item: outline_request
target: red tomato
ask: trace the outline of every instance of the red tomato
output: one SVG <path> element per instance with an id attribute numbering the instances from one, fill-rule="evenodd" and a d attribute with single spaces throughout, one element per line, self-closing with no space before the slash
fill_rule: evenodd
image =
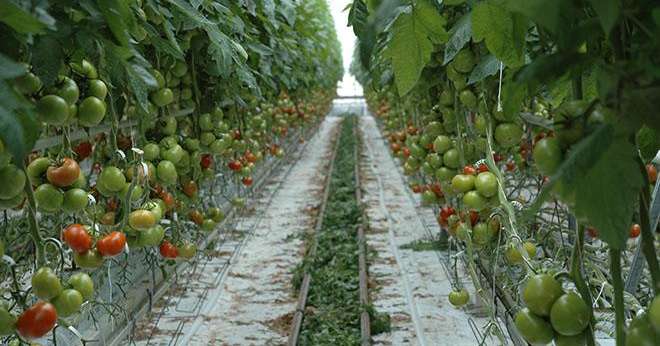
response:
<path id="1" fill-rule="evenodd" d="M 476 225 L 479 219 L 479 214 L 478 212 L 474 210 L 470 210 L 469 213 L 470 221 L 472 226 Z"/>
<path id="2" fill-rule="evenodd" d="M 439 196 L 439 198 L 444 196 L 444 194 L 442 191 L 441 185 L 438 183 L 433 183 L 435 184 L 431 184 L 430 187 L 431 191 L 433 191 L 438 198 Z"/>
<path id="3" fill-rule="evenodd" d="M 185 195 L 191 198 L 192 198 L 196 196 L 198 192 L 198 188 L 197 183 L 193 180 L 189 180 L 183 184 L 182 189 Z"/>
<path id="4" fill-rule="evenodd" d="M 630 229 L 629 234 L 630 238 L 637 238 L 641 233 L 641 226 L 638 224 L 633 224 Z"/>
<path id="5" fill-rule="evenodd" d="M 479 173 L 488 172 L 489 170 L 488 166 L 484 163 L 482 163 L 478 166 L 477 171 Z"/>
<path id="6" fill-rule="evenodd" d="M 91 155 L 92 151 L 92 145 L 89 141 L 85 141 L 80 143 L 72 149 L 74 150 L 74 151 L 77 155 L 78 160 L 81 161 L 85 159 Z"/>
<path id="7" fill-rule="evenodd" d="M 403 157 L 407 159 L 407 157 L 408 159 L 411 153 L 410 149 L 407 147 L 405 147 L 402 149 Z"/>
<path id="8" fill-rule="evenodd" d="M 463 169 L 463 174 L 468 175 L 476 175 L 477 170 L 471 165 L 466 165 Z"/>
<path id="9" fill-rule="evenodd" d="M 398 154 L 400 152 L 401 148 L 400 144 L 398 143 L 392 143 L 391 142 L 390 147 L 393 153 Z"/>
<path id="10" fill-rule="evenodd" d="M 253 183 L 253 178 L 248 176 L 249 177 L 246 177 L 242 178 L 242 182 L 244 186 L 251 186 Z"/>
<path id="11" fill-rule="evenodd" d="M 448 218 L 452 215 L 456 214 L 456 212 L 453 207 L 448 206 L 444 206 L 446 207 L 442 207 L 440 213 L 439 217 L 439 221 L 442 226 L 447 226 L 448 224 Z"/>
<path id="12" fill-rule="evenodd" d="M 78 178 L 80 174 L 80 168 L 78 164 L 74 159 L 68 158 L 64 158 L 59 166 L 52 166 L 48 167 L 47 172 L 47 178 L 49 182 L 56 186 L 61 187 L 65 187 L 70 185 L 74 183 Z"/>
<path id="13" fill-rule="evenodd" d="M 242 169 L 242 165 L 240 161 L 238 160 L 233 160 L 228 163 L 228 165 L 229 169 L 236 172 Z"/>
<path id="14" fill-rule="evenodd" d="M 497 153 L 495 153 L 494 155 L 493 153 L 494 160 L 495 162 L 499 162 L 503 160 L 503 156 L 501 154 Z"/>
<path id="15" fill-rule="evenodd" d="M 647 173 L 648 177 L 651 184 L 655 184 L 655 183 L 657 180 L 657 168 L 652 164 L 648 164 L 646 165 Z"/>
<path id="16" fill-rule="evenodd" d="M 506 164 L 506 170 L 510 172 L 514 171 L 516 167 L 516 165 L 514 161 L 508 161 Z"/>
<path id="17" fill-rule="evenodd" d="M 422 186 L 418 184 L 413 184 L 411 187 L 412 191 L 415 193 L 421 193 L 422 191 Z"/>
<path id="18" fill-rule="evenodd" d="M 168 241 L 164 240 L 161 244 L 159 248 L 160 254 L 165 258 L 173 258 L 171 259 L 178 257 L 178 251 L 177 247 L 172 244 Z"/>
<path id="19" fill-rule="evenodd" d="M 17 321 L 16 326 L 18 333 L 25 338 L 34 339 L 44 336 L 54 328 L 57 321 L 57 313 L 54 305 L 44 301 L 40 301 L 35 304 L 23 312 L 19 317 Z"/>
<path id="20" fill-rule="evenodd" d="M 170 210 L 175 206 L 175 202 L 176 202 L 173 195 L 171 193 L 165 192 L 161 195 L 161 198 L 165 204 L 168 210 Z"/>
<path id="21" fill-rule="evenodd" d="M 212 155 L 208 154 L 203 154 L 200 160 L 200 167 L 203 169 L 207 169 L 211 167 L 213 163 L 213 159 Z"/>
<path id="22" fill-rule="evenodd" d="M 113 231 L 107 235 L 97 241 L 96 247 L 99 253 L 103 256 L 109 257 L 118 255 L 124 250 L 126 243 L 126 237 L 124 233 L 116 231 Z"/>
<path id="23" fill-rule="evenodd" d="M 592 239 L 598 238 L 599 234 L 598 230 L 595 228 L 590 226 L 586 228 L 587 233 Z"/>
<path id="24" fill-rule="evenodd" d="M 248 162 L 252 163 L 256 163 L 257 159 L 257 158 L 251 151 L 247 151 L 244 156 L 245 160 Z"/>
<path id="25" fill-rule="evenodd" d="M 79 224 L 71 224 L 63 230 L 62 235 L 62 240 L 67 243 L 72 250 L 79 253 L 83 253 L 91 249 L 92 245 L 92 239 L 83 225 Z"/>

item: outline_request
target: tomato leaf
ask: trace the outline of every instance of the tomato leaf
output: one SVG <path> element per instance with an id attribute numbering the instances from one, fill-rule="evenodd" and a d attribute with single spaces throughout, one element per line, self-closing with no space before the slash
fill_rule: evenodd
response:
<path id="1" fill-rule="evenodd" d="M 509 66 L 519 66 L 523 64 L 524 60 L 525 35 L 527 30 L 527 21 L 521 16 L 508 11 L 505 8 L 498 5 L 493 1 L 485 1 L 477 4 L 474 8 L 471 15 L 472 27 L 472 36 L 475 41 L 485 40 L 487 48 L 496 57 Z"/>
<path id="2" fill-rule="evenodd" d="M 438 44 L 447 43 L 449 36 L 444 27 L 446 24 L 446 20 L 440 13 L 437 8 L 431 0 L 418 0 L 413 10 L 413 14 L 424 27 L 427 31 L 429 37 L 434 44 Z"/>
<path id="3" fill-rule="evenodd" d="M 598 18 L 604 31 L 608 36 L 611 31 L 618 21 L 621 13 L 620 1 L 616 0 L 589 0 L 589 1 L 598 15 Z"/>
<path id="4" fill-rule="evenodd" d="M 500 65 L 500 61 L 496 57 L 490 54 L 483 58 L 482 58 L 472 71 L 469 77 L 468 85 L 476 83 L 492 75 L 496 74 L 499 70 Z"/>
<path id="5" fill-rule="evenodd" d="M 124 46 L 128 46 L 130 38 L 129 31 L 134 24 L 133 12 L 128 5 L 128 2 L 120 1 L 106 1 L 100 0 L 96 2 L 107 24 L 117 41 Z"/>
<path id="6" fill-rule="evenodd" d="M 54 37 L 49 35 L 39 37 L 32 50 L 32 58 L 31 62 L 33 71 L 41 80 L 45 86 L 50 86 L 54 84 L 57 79 L 60 69 L 62 66 L 62 61 L 64 54 L 62 46 Z"/>
<path id="7" fill-rule="evenodd" d="M 0 107 L 0 137 L 14 158 L 14 162 L 18 165 L 22 164 L 26 156 L 32 149 L 41 131 L 41 127 L 33 111 L 27 107 L 29 104 L 23 100 L 21 96 L 16 94 L 12 87 L 5 81 L 0 81 L 0 97 L 4 102 Z"/>
<path id="8" fill-rule="evenodd" d="M 450 62 L 459 51 L 464 47 L 467 42 L 469 42 L 472 35 L 471 21 L 469 12 L 456 22 L 449 32 L 451 36 L 445 47 L 443 66 Z"/>
<path id="9" fill-rule="evenodd" d="M 553 33 L 557 32 L 562 24 L 561 16 L 560 16 L 562 8 L 571 4 L 568 2 L 573 0 L 560 0 L 556 1 L 538 0 L 504 0 L 505 7 L 511 11 L 520 13 L 531 19 Z"/>
<path id="10" fill-rule="evenodd" d="M 386 51 L 385 56 L 391 58 L 397 88 L 400 95 L 405 95 L 412 89 L 417 82 L 425 65 L 430 61 L 433 46 L 427 35 L 427 33 L 423 26 L 416 20 L 412 13 L 401 13 L 392 26 L 392 37 Z"/>
<path id="11" fill-rule="evenodd" d="M 25 34 L 31 33 L 35 34 L 41 32 L 45 29 L 46 25 L 22 8 L 10 1 L 6 0 L 4 1 L 0 1 L 0 22 L 3 22 L 18 32 Z"/>
<path id="12" fill-rule="evenodd" d="M 24 66 L 20 64 L 13 61 L 4 55 L 0 53 L 0 80 L 12 79 L 22 75 L 26 73 L 26 70 Z"/>
<path id="13" fill-rule="evenodd" d="M 356 36 L 361 37 L 364 31 L 367 24 L 368 15 L 369 15 L 367 6 L 364 0 L 354 0 L 350 8 L 348 19 L 348 25 L 353 27 L 353 30 Z"/>

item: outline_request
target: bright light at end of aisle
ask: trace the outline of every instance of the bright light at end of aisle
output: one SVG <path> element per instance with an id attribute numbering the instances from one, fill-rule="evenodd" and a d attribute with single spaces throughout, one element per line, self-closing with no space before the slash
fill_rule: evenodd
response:
<path id="1" fill-rule="evenodd" d="M 349 0 L 328 0 L 332 15 L 334 19 L 337 35 L 342 47 L 342 54 L 344 70 L 343 80 L 339 82 L 337 91 L 339 96 L 363 96 L 363 91 L 361 85 L 356 81 L 355 77 L 350 74 L 349 70 L 352 59 L 355 42 L 355 37 L 351 27 L 348 27 L 348 11 L 344 11 L 348 5 L 353 1 Z"/>

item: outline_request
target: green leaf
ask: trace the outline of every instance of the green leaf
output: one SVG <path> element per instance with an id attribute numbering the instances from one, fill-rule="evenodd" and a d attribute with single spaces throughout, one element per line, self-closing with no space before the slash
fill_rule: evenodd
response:
<path id="1" fill-rule="evenodd" d="M 505 7 L 510 10 L 524 15 L 553 33 L 557 32 L 562 24 L 561 12 L 562 8 L 566 7 L 573 0 L 556 0 L 552 1 L 544 0 L 504 0 Z"/>
<path id="2" fill-rule="evenodd" d="M 366 3 L 362 0 L 354 0 L 350 7 L 348 19 L 348 25 L 353 27 L 353 31 L 357 37 L 361 37 L 365 30 L 367 24 L 367 20 L 369 15 L 368 10 Z"/>
<path id="3" fill-rule="evenodd" d="M 456 22 L 450 31 L 450 38 L 446 45 L 445 50 L 443 66 L 450 62 L 459 51 L 469 42 L 472 35 L 472 30 L 471 26 L 470 13 L 467 13 Z"/>
<path id="4" fill-rule="evenodd" d="M 629 88 L 625 89 L 622 94 L 622 114 L 625 114 L 625 121 L 634 127 L 639 127 L 645 125 L 660 132 L 660 116 L 658 116 L 658 109 L 660 109 L 660 87 L 649 87 L 639 89 Z"/>
<path id="5" fill-rule="evenodd" d="M 410 13 L 402 13 L 397 19 L 393 25 L 392 30 L 392 37 L 386 51 L 385 56 L 391 58 L 394 71 L 396 85 L 400 95 L 405 95 L 412 89 L 419 79 L 423 69 L 430 60 L 433 46 L 427 35 L 427 33 L 423 26 L 416 22 L 414 16 Z"/>
<path id="6" fill-rule="evenodd" d="M 23 9 L 9 0 L 0 1 L 0 22 L 3 22 L 18 32 L 24 34 L 33 33 L 41 33 L 45 27 L 44 23 L 40 22 L 39 20 Z"/>
<path id="7" fill-rule="evenodd" d="M 130 38 L 129 31 L 134 21 L 133 13 L 128 4 L 128 2 L 122 1 L 113 1 L 97 0 L 97 4 L 107 24 L 117 41 L 124 46 L 128 46 Z"/>
<path id="8" fill-rule="evenodd" d="M 446 24 L 446 20 L 440 13 L 431 0 L 418 0 L 413 10 L 413 14 L 418 21 L 425 27 L 429 34 L 431 41 L 435 44 L 447 43 L 449 36 L 444 27 Z"/>
<path id="9" fill-rule="evenodd" d="M 31 63 L 33 72 L 39 77 L 45 86 L 50 86 L 54 84 L 58 77 L 61 68 L 64 55 L 61 44 L 54 38 L 49 35 L 44 36 L 40 36 L 33 47 L 32 52 L 32 58 Z"/>
<path id="10" fill-rule="evenodd" d="M 483 58 L 482 58 L 472 71 L 469 77 L 467 85 L 473 84 L 482 80 L 492 75 L 496 74 L 499 70 L 500 65 L 500 61 L 492 55 L 490 54 Z"/>
<path id="11" fill-rule="evenodd" d="M 22 75 L 26 73 L 25 67 L 21 64 L 15 62 L 4 55 L 0 53 L 0 80 L 12 79 Z"/>
<path id="12" fill-rule="evenodd" d="M 472 11 L 472 35 L 475 41 L 485 40 L 487 48 L 500 60 L 508 66 L 519 66 L 523 64 L 524 60 L 524 56 L 525 36 L 527 29 L 526 21 L 520 16 L 508 11 L 503 7 L 496 4 L 492 1 L 485 1 L 477 4 Z"/>
<path id="13" fill-rule="evenodd" d="M 613 248 L 623 249 L 629 236 L 628 232 L 632 219 L 639 193 L 643 185 L 643 179 L 636 161 L 637 149 L 624 137 L 620 136 L 611 141 L 610 145 L 605 147 L 589 148 L 603 151 L 597 161 L 587 169 L 581 169 L 570 179 L 562 179 L 567 189 L 574 189 L 576 197 L 574 212 L 579 219 L 586 219 L 599 230 L 600 237 Z"/>
<path id="14" fill-rule="evenodd" d="M 609 34 L 618 21 L 621 14 L 620 1 L 618 0 L 589 0 L 589 1 L 595 10 L 598 15 L 598 18 L 604 31 L 606 35 L 610 35 Z"/>
<path id="15" fill-rule="evenodd" d="M 0 97 L 6 104 L 0 104 L 0 137 L 12 155 L 16 164 L 20 164 L 24 162 L 25 157 L 30 153 L 41 131 L 40 123 L 38 122 L 34 113 L 26 109 L 16 108 L 21 102 L 10 86 L 4 81 L 0 81 Z"/>

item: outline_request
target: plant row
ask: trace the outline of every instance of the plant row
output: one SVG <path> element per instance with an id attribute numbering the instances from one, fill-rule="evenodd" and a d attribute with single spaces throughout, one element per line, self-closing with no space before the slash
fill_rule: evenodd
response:
<path id="1" fill-rule="evenodd" d="M 6 212 L 0 235 L 0 254 L 6 257 L 0 268 L 0 338 L 13 344 L 45 338 L 56 327 L 90 326 L 107 336 L 113 333 L 102 324 L 121 320 L 136 307 L 129 305 L 130 291 L 148 273 L 167 272 L 182 261 L 195 261 L 202 256 L 198 250 L 231 209 L 242 209 L 258 174 L 286 155 L 284 144 L 303 138 L 329 110 L 336 82 L 342 74 L 338 44 L 327 4 L 320 0 L 298 3 L 282 0 L 261 2 L 152 0 L 111 1 L 41 1 L 11 0 L 0 5 L 0 166 L 0 208 Z"/>

